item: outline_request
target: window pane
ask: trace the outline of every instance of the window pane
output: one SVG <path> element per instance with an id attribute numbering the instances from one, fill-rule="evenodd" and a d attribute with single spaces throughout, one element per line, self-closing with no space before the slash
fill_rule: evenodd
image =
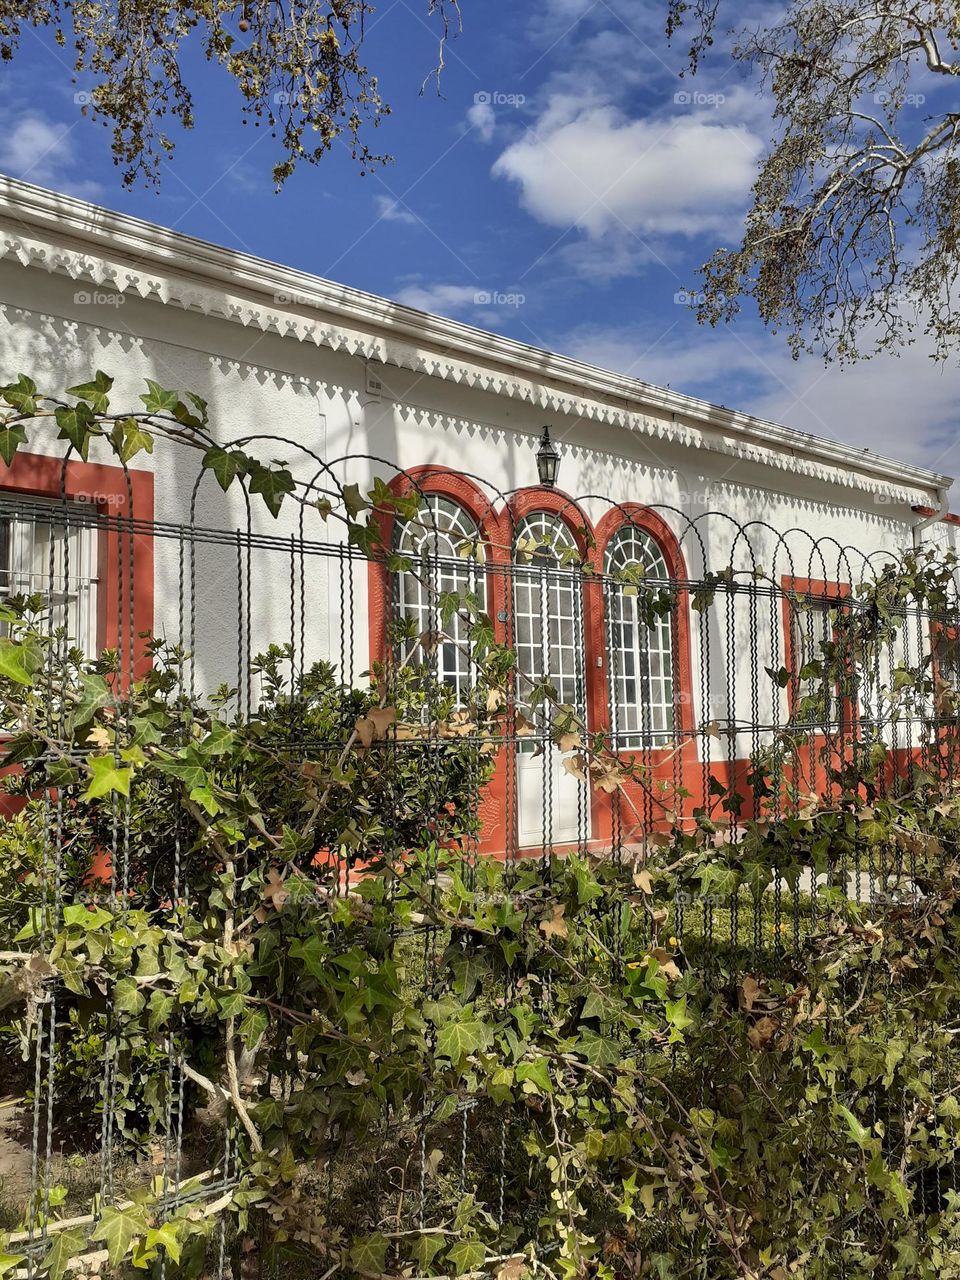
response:
<path id="1" fill-rule="evenodd" d="M 412 620 L 418 636 L 425 632 L 444 633 L 444 642 L 433 652 L 437 678 L 456 693 L 459 700 L 465 701 L 473 683 L 468 622 L 457 612 L 443 626 L 437 601 L 442 592 L 462 597 L 468 592 L 477 597 L 482 608 L 484 603 L 483 549 L 476 524 L 468 513 L 456 503 L 438 494 L 430 494 L 422 501 L 416 516 L 397 525 L 395 541 L 396 550 L 414 561 L 411 569 L 397 574 L 397 599 L 401 616 Z M 402 658 L 418 642 L 403 645 Z"/>
<path id="2" fill-rule="evenodd" d="M 608 677 L 612 733 L 615 747 L 626 749 L 667 742 L 675 729 L 673 627 L 671 616 L 648 618 L 639 603 L 645 593 L 657 593 L 669 584 L 670 573 L 661 549 L 649 533 L 633 525 L 625 525 L 611 542 L 606 552 L 608 640 L 611 667 Z M 619 575 L 630 569 L 643 571 L 623 579 Z"/>

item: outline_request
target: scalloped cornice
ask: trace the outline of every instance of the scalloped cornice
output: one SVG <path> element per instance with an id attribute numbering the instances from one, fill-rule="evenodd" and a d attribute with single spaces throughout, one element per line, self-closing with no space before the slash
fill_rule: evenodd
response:
<path id="1" fill-rule="evenodd" d="M 0 257 L 128 295 L 199 313 L 529 404 L 551 414 L 597 421 L 650 437 L 918 505 L 950 488 L 952 478 L 801 432 L 426 313 L 277 264 L 222 248 L 73 198 L 0 176 Z"/>

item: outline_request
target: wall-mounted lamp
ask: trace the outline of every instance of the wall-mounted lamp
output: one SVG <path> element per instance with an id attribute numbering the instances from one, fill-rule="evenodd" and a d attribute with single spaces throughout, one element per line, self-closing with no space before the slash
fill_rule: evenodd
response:
<path id="1" fill-rule="evenodd" d="M 544 426 L 542 435 L 536 457 L 538 474 L 541 486 L 553 488 L 556 482 L 560 457 L 557 449 L 551 440 L 549 426 Z"/>

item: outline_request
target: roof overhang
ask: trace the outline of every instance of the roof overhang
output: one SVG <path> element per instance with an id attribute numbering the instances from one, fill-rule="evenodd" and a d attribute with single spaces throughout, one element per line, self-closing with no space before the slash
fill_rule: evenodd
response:
<path id="1" fill-rule="evenodd" d="M 735 457 L 916 504 L 933 495 L 940 499 L 953 482 L 951 477 L 762 419 L 418 310 L 251 255 L 240 253 L 80 200 L 0 175 L 0 257 L 158 302 L 221 317 L 248 326 L 528 402 L 554 414 L 604 422 L 656 438 Z"/>

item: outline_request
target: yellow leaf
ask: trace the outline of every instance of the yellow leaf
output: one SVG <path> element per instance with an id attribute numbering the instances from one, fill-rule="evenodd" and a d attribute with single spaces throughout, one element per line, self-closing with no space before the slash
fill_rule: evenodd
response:
<path id="1" fill-rule="evenodd" d="M 96 748 L 104 750 L 112 745 L 112 736 L 110 732 L 100 725 L 93 727 L 87 737 L 87 743 Z"/>
<path id="2" fill-rule="evenodd" d="M 539 922 L 539 928 L 545 937 L 558 937 L 565 938 L 568 934 L 568 927 L 566 922 L 563 918 L 565 913 L 565 905 L 561 903 L 554 906 L 552 917 L 548 919 L 544 919 Z"/>
<path id="3" fill-rule="evenodd" d="M 582 768 L 583 758 L 579 756 L 568 756 L 563 759 L 563 766 L 566 772 L 571 775 L 579 781 L 585 782 L 587 780 Z"/>

